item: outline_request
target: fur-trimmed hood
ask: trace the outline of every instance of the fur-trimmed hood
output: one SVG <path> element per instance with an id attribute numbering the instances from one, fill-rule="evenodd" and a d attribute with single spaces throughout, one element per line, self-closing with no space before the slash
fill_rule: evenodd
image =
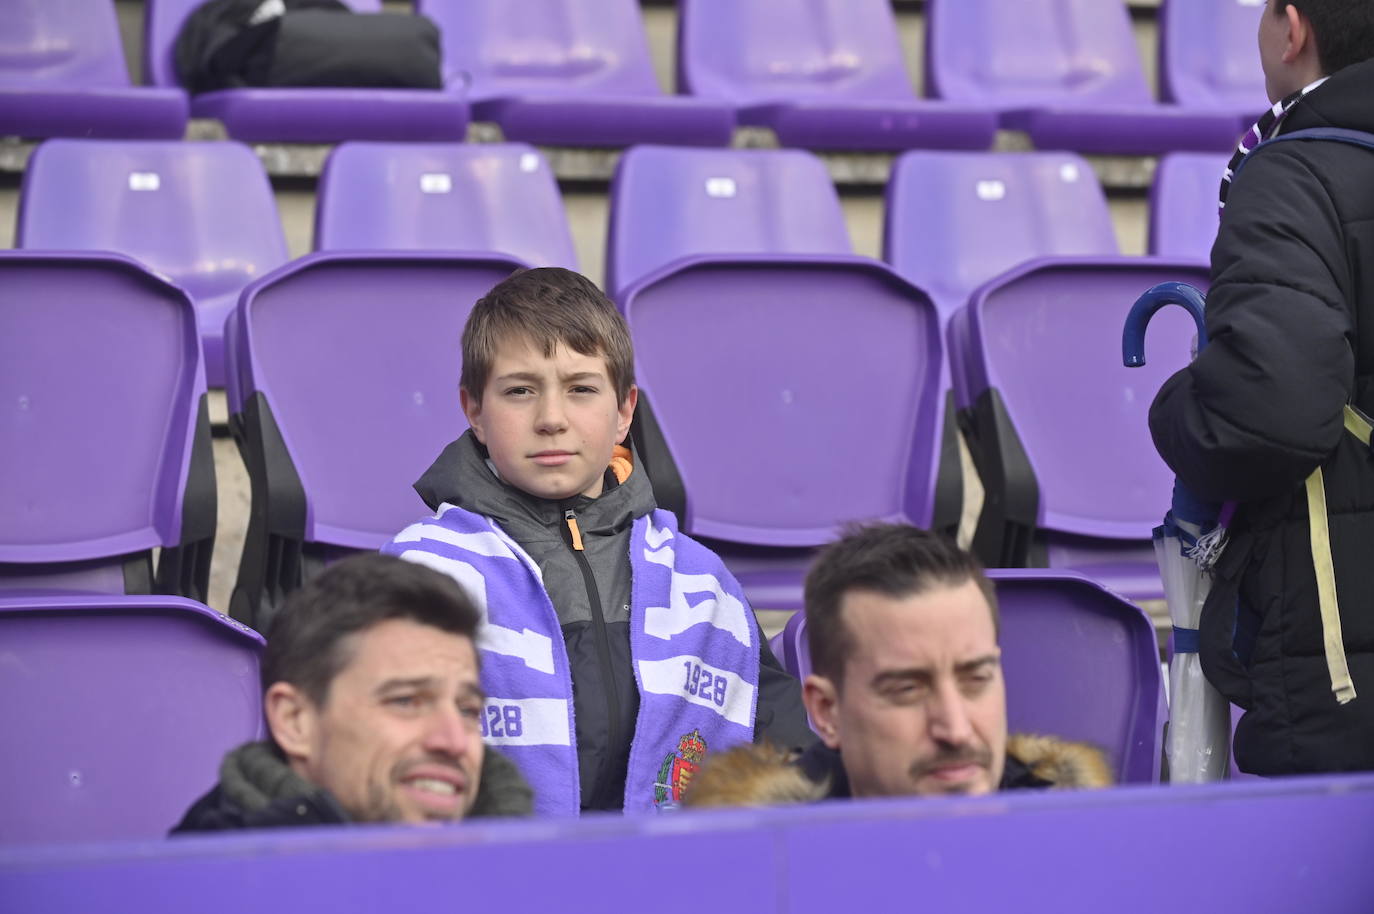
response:
<path id="1" fill-rule="evenodd" d="M 193 805 L 172 833 L 275 827 L 297 825 L 345 824 L 350 819 L 331 794 L 294 772 L 271 741 L 248 743 L 228 753 L 221 764 L 219 784 Z M 490 747 L 486 747 L 478 792 L 467 818 L 531 816 L 533 793 L 512 761 Z"/>
<path id="2" fill-rule="evenodd" d="M 694 808 L 787 805 L 849 796 L 848 783 L 839 754 L 820 745 L 807 753 L 806 757 L 765 744 L 740 746 L 709 760 L 695 776 L 683 804 Z M 1103 752 L 1087 744 L 1041 735 L 1010 735 L 1007 745 L 1007 763 L 1000 789 L 1093 789 L 1111 786 L 1115 781 Z"/>

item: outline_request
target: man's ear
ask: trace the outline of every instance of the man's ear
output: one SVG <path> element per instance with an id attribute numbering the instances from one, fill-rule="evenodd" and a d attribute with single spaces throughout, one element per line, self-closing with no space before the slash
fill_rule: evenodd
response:
<path id="1" fill-rule="evenodd" d="M 631 385 L 622 403 L 618 406 L 617 443 L 623 444 L 629 431 L 637 404 L 638 394 L 638 389 L 636 385 Z"/>
<path id="2" fill-rule="evenodd" d="M 1313 40 L 1313 34 L 1310 22 L 1299 10 L 1296 5 L 1291 4 L 1284 9 L 1283 14 L 1287 23 L 1288 41 L 1282 57 L 1283 62 L 1289 64 L 1294 63 Z M 1267 9 L 1264 14 L 1269 14 Z"/>
<path id="3" fill-rule="evenodd" d="M 466 388 L 460 388 L 460 405 L 468 423 L 479 443 L 486 444 L 484 430 L 481 423 L 481 404 L 477 397 L 472 396 Z"/>
<path id="4" fill-rule="evenodd" d="M 838 716 L 838 689 L 829 677 L 813 674 L 806 677 L 803 683 L 803 701 L 813 724 L 826 746 L 832 749 L 840 749 L 840 734 Z"/>
<path id="5" fill-rule="evenodd" d="M 264 712 L 271 736 L 293 765 L 308 768 L 312 762 L 319 722 L 319 711 L 313 702 L 295 686 L 286 682 L 277 682 L 269 687 L 264 697 Z"/>

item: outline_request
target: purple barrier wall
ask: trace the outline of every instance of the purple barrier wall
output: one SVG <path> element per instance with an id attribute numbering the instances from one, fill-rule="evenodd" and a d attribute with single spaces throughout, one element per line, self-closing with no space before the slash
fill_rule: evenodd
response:
<path id="1" fill-rule="evenodd" d="M 317 829 L 140 843 L 33 848 L 0 852 L 0 909 L 18 911 L 256 912 L 462 910 L 481 911 L 651 911 L 655 914 L 747 914 L 895 909 L 943 911 L 1023 910 L 1149 912 L 1177 910 L 1368 912 L 1374 902 L 1374 774 L 1194 787 L 1122 789 L 1099 794 L 1021 794 L 974 800 L 926 800 L 830 804 L 822 807 L 668 815 L 635 821 L 609 817 L 570 823 L 513 823 L 434 830 L 387 828 Z"/>

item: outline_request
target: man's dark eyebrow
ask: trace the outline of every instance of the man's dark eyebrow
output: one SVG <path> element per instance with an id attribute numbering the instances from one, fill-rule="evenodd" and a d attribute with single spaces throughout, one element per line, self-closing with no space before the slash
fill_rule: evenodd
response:
<path id="1" fill-rule="evenodd" d="M 883 671 L 874 676 L 871 683 L 874 687 L 879 687 L 892 682 L 901 682 L 911 680 L 916 680 L 927 682 L 934 678 L 929 668 L 916 667 L 900 669 Z"/>
<path id="2" fill-rule="evenodd" d="M 414 677 L 410 678 L 394 678 L 386 680 L 376 687 L 373 693 L 379 695 L 404 689 L 419 689 L 432 688 L 435 684 L 435 679 L 431 677 Z"/>
<path id="3" fill-rule="evenodd" d="M 990 654 L 959 663 L 955 667 L 956 673 L 968 673 L 978 671 L 980 668 L 999 665 L 1000 661 L 1000 657 L 996 654 Z"/>

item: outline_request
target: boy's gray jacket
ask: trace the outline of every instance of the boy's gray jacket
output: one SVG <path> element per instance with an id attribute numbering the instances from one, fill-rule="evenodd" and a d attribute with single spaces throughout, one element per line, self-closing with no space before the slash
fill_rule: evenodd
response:
<path id="1" fill-rule="evenodd" d="M 646 473 L 635 469 L 621 484 L 608 469 L 603 493 L 596 499 L 579 496 L 560 502 L 537 498 L 503 483 L 488 464 L 484 450 L 469 431 L 448 446 L 414 486 L 427 505 L 436 511 L 445 501 L 493 520 L 536 561 L 564 635 L 574 688 L 574 714 L 583 810 L 622 809 L 629 752 L 640 702 L 631 662 L 629 617 L 631 597 L 630 532 L 634 520 L 655 510 L 654 496 Z M 801 702 L 799 684 L 781 669 L 760 632 L 760 667 L 755 740 L 766 736 L 776 744 L 801 747 L 813 742 Z M 581 553 L 573 551 L 566 512 L 574 511 L 584 547 Z"/>

